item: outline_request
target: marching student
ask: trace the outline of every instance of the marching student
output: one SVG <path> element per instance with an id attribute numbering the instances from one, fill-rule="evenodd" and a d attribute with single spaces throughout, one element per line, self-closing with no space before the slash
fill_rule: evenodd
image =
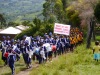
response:
<path id="1" fill-rule="evenodd" d="M 7 41 L 5 36 L 3 36 L 3 41 L 1 43 L 1 49 L 2 55 L 2 59 L 4 62 L 4 66 L 8 65 L 7 64 L 7 58 L 3 55 L 6 53 L 7 47 Z"/>
<path id="2" fill-rule="evenodd" d="M 39 64 L 40 64 L 46 61 L 45 53 L 45 49 L 47 49 L 43 46 L 43 42 L 40 43 L 39 56 Z"/>
<path id="3" fill-rule="evenodd" d="M 23 38 L 20 43 L 20 50 L 22 54 L 25 64 L 26 64 L 25 58 L 26 54 L 24 53 L 26 53 L 25 48 L 25 38 L 27 37 L 23 36 Z"/>
<path id="4" fill-rule="evenodd" d="M 20 58 L 19 54 L 20 56 L 20 50 L 17 46 L 17 41 L 13 41 L 12 47 L 13 48 L 11 49 L 17 53 L 16 56 L 17 62 Z"/>
<path id="5" fill-rule="evenodd" d="M 75 40 L 74 42 L 74 37 L 72 35 L 70 38 L 70 51 L 74 52 L 73 51 L 74 47 Z"/>
<path id="6" fill-rule="evenodd" d="M 70 41 L 69 36 L 66 36 L 65 40 L 65 44 L 66 52 L 68 52 L 70 47 Z"/>
<path id="7" fill-rule="evenodd" d="M 15 75 L 15 66 L 16 56 L 16 52 L 15 52 L 12 50 L 9 51 L 8 59 L 7 57 L 8 64 L 12 72 L 12 75 Z"/>
<path id="8" fill-rule="evenodd" d="M 24 60 L 27 68 L 31 68 L 31 54 L 33 54 L 29 52 L 32 52 L 29 45 L 28 46 L 28 41 L 25 41 L 25 45 L 24 52 Z"/>
<path id="9" fill-rule="evenodd" d="M 60 52 L 60 54 L 63 54 L 64 53 L 64 49 L 65 45 L 64 43 L 65 43 L 62 35 L 61 34 L 59 40 L 59 44 L 60 48 L 59 46 Z"/>
<path id="10" fill-rule="evenodd" d="M 54 37 L 54 39 L 52 41 L 52 51 L 54 55 L 55 58 L 57 54 L 57 43 L 56 39 L 58 38 Z"/>

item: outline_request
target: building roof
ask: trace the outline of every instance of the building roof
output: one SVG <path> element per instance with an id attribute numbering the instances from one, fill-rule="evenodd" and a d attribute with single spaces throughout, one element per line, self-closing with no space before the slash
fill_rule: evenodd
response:
<path id="1" fill-rule="evenodd" d="M 23 30 L 25 30 L 29 28 L 29 27 L 21 25 L 15 27 L 18 29 Z"/>
<path id="2" fill-rule="evenodd" d="M 0 30 L 0 34 L 18 34 L 22 32 L 22 31 L 16 28 L 12 27 L 9 27 L 5 29 L 1 31 Z"/>
<path id="3" fill-rule="evenodd" d="M 3 29 L 0 29 L 1 32 Z"/>

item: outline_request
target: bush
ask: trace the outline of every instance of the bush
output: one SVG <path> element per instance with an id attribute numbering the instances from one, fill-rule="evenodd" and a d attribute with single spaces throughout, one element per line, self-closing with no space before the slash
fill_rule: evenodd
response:
<path id="1" fill-rule="evenodd" d="M 97 20 L 100 22 L 100 1 L 96 6 L 95 11 L 94 9 L 94 14 Z"/>
<path id="2" fill-rule="evenodd" d="M 19 34 L 14 38 L 17 39 L 22 39 L 22 38 L 24 35 L 31 36 L 35 30 L 34 31 L 33 27 L 32 27 L 28 29 L 23 31 L 23 32 Z"/>
<path id="3" fill-rule="evenodd" d="M 21 38 L 25 35 L 30 36 L 37 36 L 38 35 L 43 36 L 45 32 L 46 33 L 53 32 L 54 25 L 47 22 L 43 22 L 40 26 L 38 25 L 36 25 L 24 31 L 15 37 L 15 39 L 23 39 Z"/>

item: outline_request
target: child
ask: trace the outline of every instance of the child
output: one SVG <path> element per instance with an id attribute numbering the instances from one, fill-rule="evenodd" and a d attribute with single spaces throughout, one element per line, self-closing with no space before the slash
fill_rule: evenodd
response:
<path id="1" fill-rule="evenodd" d="M 12 75 L 16 74 L 15 73 L 15 65 L 16 57 L 16 53 L 11 50 L 8 57 L 8 64 L 11 69 L 12 73 Z"/>
<path id="2" fill-rule="evenodd" d="M 100 59 L 100 50 L 99 41 L 97 41 L 96 40 L 95 45 L 93 48 L 94 59 L 97 61 Z"/>
<path id="3" fill-rule="evenodd" d="M 45 50 L 44 52 L 45 48 L 45 46 L 44 48 L 42 41 L 40 44 L 39 57 L 39 64 L 43 63 L 46 59 L 45 54 Z"/>

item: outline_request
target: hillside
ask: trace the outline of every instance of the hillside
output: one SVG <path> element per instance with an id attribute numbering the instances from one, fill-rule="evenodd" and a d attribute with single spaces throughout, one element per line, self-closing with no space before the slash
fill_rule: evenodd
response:
<path id="1" fill-rule="evenodd" d="M 0 0 L 0 13 L 3 13 L 6 17 L 7 21 L 14 21 L 18 20 L 16 21 L 25 20 L 31 20 L 36 16 L 40 17 L 41 15 L 41 14 L 43 7 L 42 6 L 45 0 Z"/>

